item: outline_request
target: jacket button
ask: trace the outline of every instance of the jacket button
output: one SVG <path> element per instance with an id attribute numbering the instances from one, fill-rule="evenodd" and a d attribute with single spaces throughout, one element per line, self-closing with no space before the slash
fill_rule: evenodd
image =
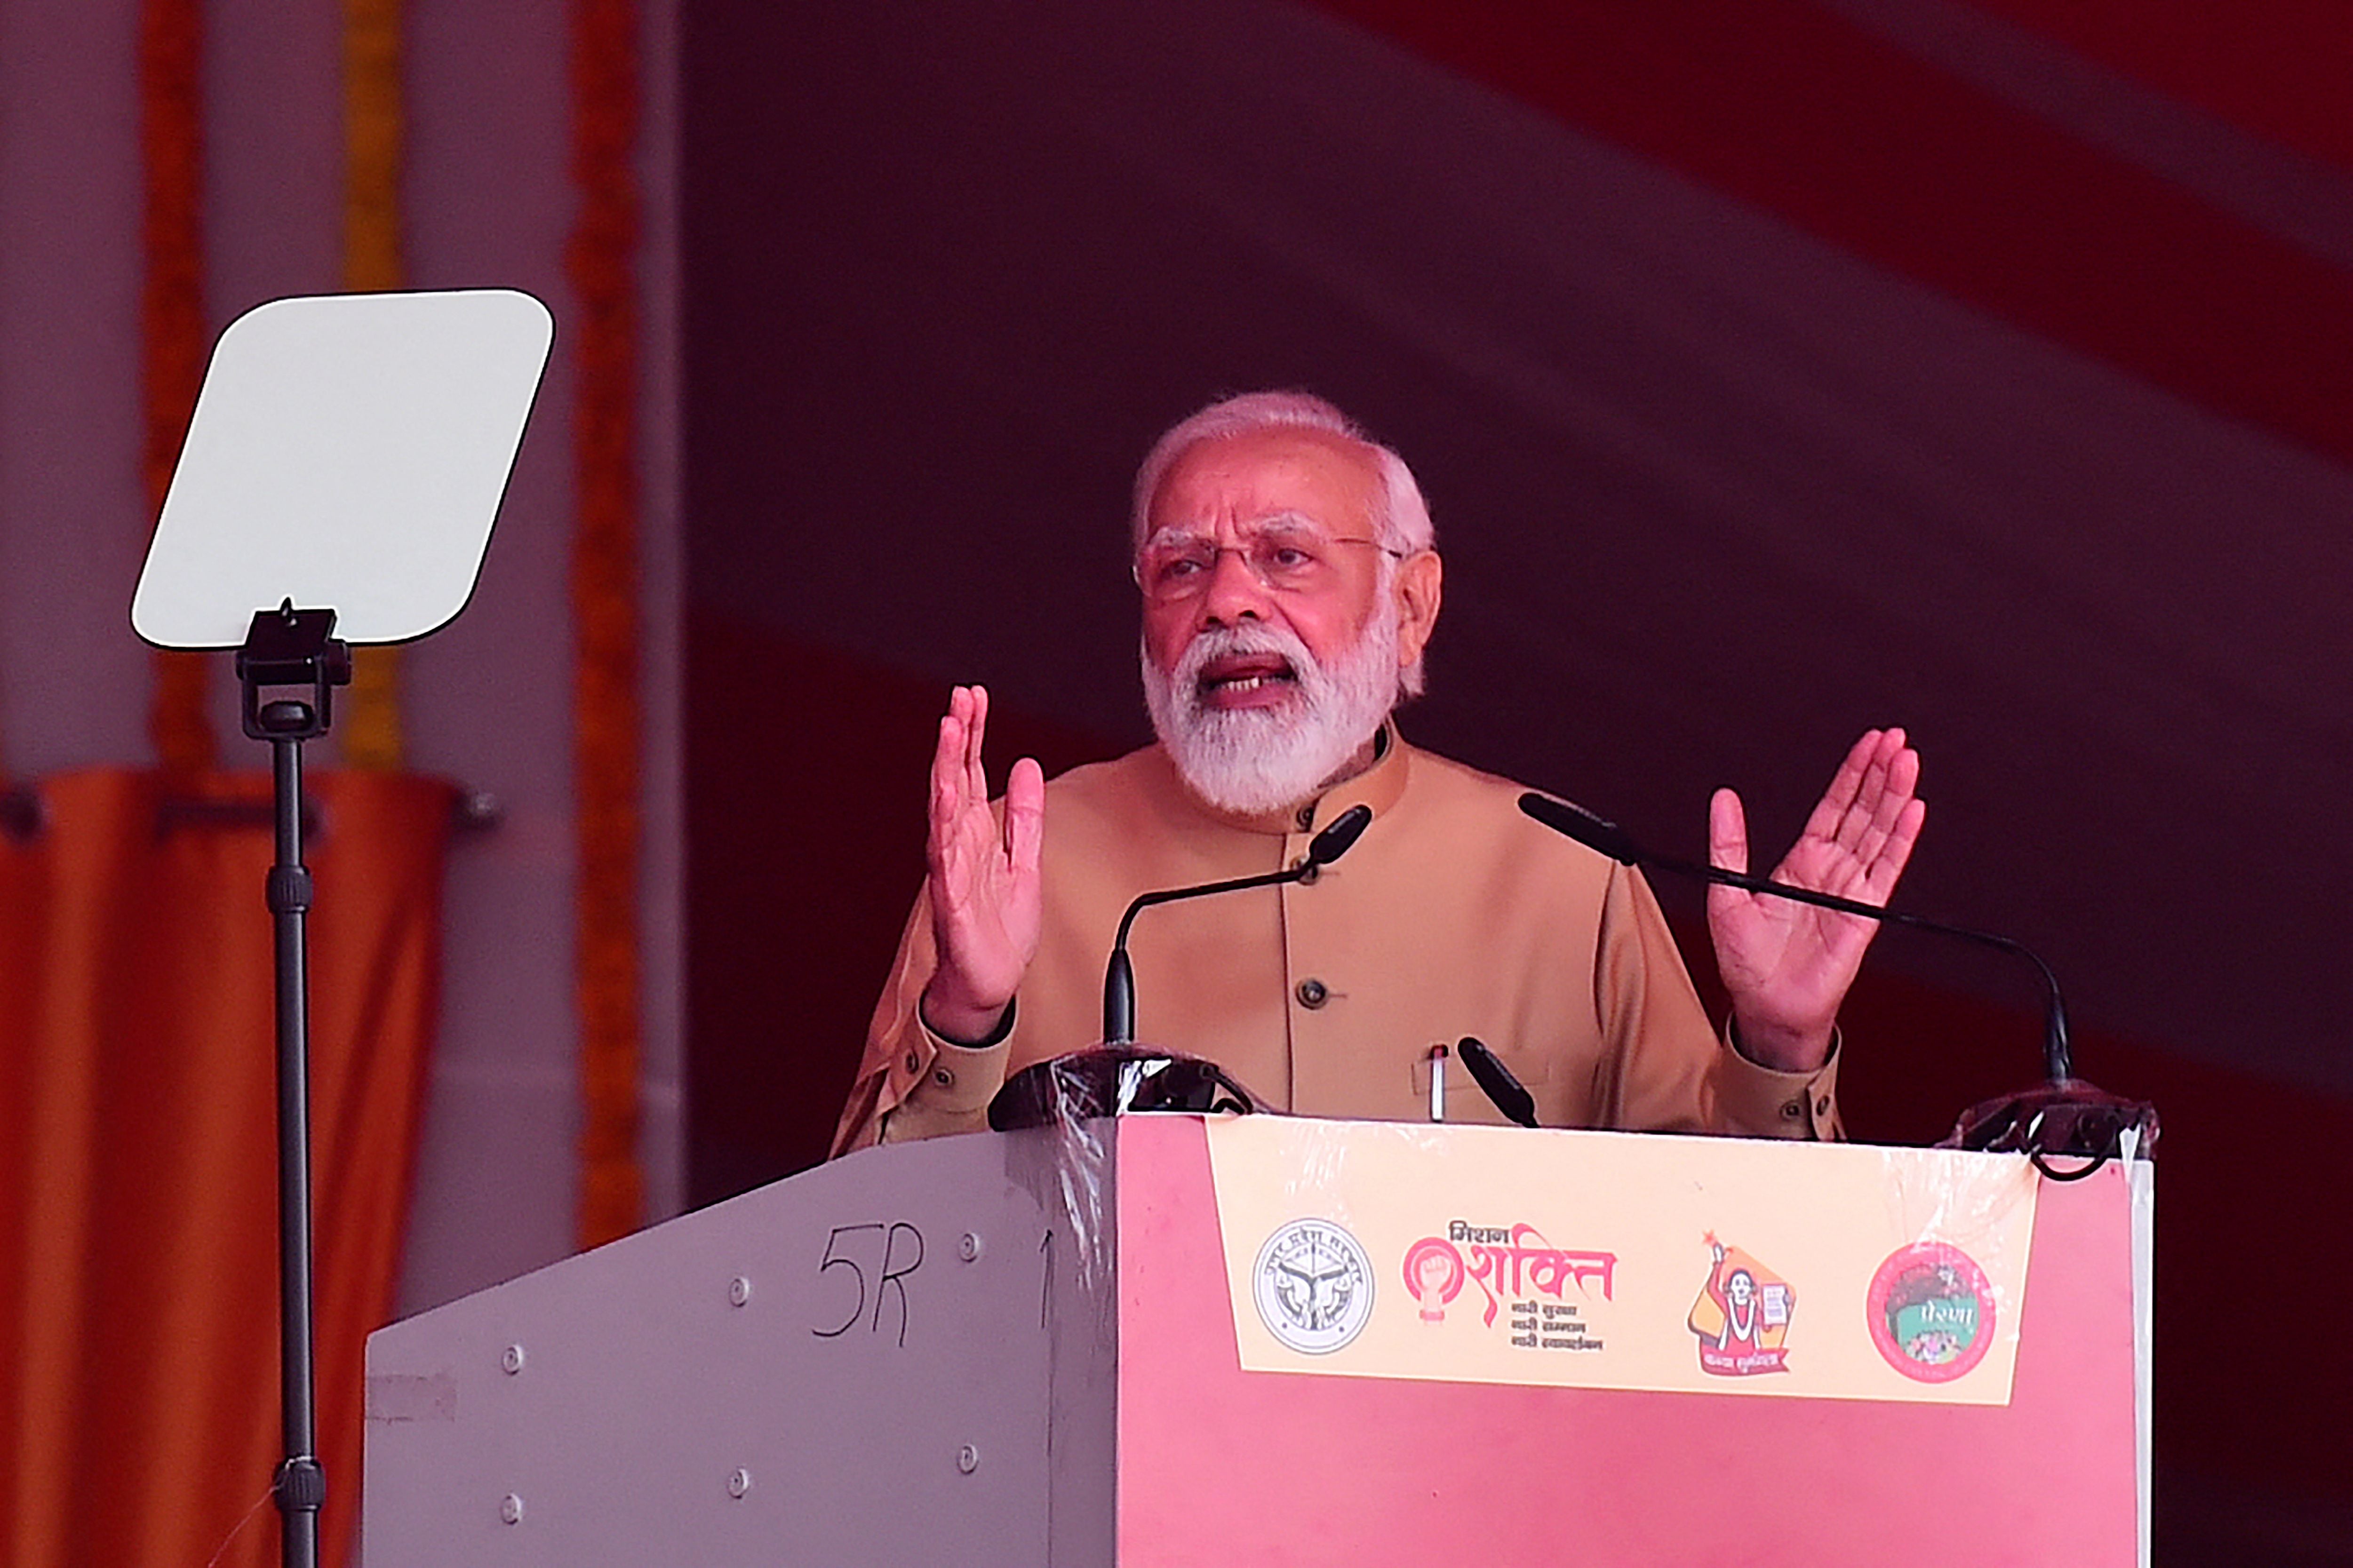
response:
<path id="1" fill-rule="evenodd" d="M 1300 872 L 1296 881 L 1302 886 L 1313 885 L 1320 877 L 1321 866 L 1311 862 L 1303 855 L 1294 861 L 1294 868 Z"/>
<path id="2" fill-rule="evenodd" d="M 1320 980 L 1311 978 L 1301 981 L 1296 988 L 1295 994 L 1302 1005 L 1310 1009 L 1319 1009 L 1327 1002 L 1329 994 L 1326 987 Z"/>
<path id="3" fill-rule="evenodd" d="M 921 1058 L 917 1051 L 911 1049 L 905 1059 L 906 1070 L 911 1073 L 920 1072 L 922 1065 Z"/>
<path id="4" fill-rule="evenodd" d="M 934 1069 L 932 1076 L 934 1082 L 944 1088 L 953 1087 L 955 1080 L 954 1072 L 946 1068 L 939 1068 Z"/>
<path id="5" fill-rule="evenodd" d="M 1310 830 L 1314 823 L 1315 806 L 1311 803 L 1298 807 L 1295 816 L 1295 819 L 1299 831 L 1305 832 Z"/>
<path id="6" fill-rule="evenodd" d="M 1815 1111 L 1817 1115 L 1825 1116 L 1829 1113 L 1831 1107 L 1831 1099 L 1826 1095 L 1817 1100 L 1815 1106 Z"/>
<path id="7" fill-rule="evenodd" d="M 1803 1114 L 1804 1107 L 1802 1100 L 1786 1102 L 1779 1108 L 1779 1114 L 1786 1120 L 1797 1120 Z"/>

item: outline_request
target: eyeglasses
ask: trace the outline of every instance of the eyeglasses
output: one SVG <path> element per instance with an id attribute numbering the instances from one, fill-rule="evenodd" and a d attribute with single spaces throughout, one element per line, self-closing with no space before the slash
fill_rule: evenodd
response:
<path id="1" fill-rule="evenodd" d="M 1149 603 L 1167 604 L 1194 598 L 1207 590 L 1220 557 L 1229 552 L 1239 556 L 1255 578 L 1270 591 L 1309 594 L 1332 583 L 1337 572 L 1333 553 L 1341 546 L 1374 548 L 1397 560 L 1407 554 L 1367 538 L 1334 538 L 1313 527 L 1277 524 L 1260 527 L 1243 534 L 1239 543 L 1221 545 L 1204 536 L 1166 537 L 1146 546 L 1132 569 L 1135 580 Z"/>

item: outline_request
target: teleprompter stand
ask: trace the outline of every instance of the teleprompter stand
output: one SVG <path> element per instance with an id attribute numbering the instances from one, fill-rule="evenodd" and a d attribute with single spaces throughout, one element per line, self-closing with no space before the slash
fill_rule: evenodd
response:
<path id="1" fill-rule="evenodd" d="M 318 1513 L 325 1497 L 325 1476 L 316 1454 L 310 1149 L 306 915 L 312 900 L 312 880 L 302 860 L 302 746 L 326 733 L 332 720 L 332 689 L 351 680 L 350 648 L 332 636 L 336 617 L 333 609 L 295 609 L 289 599 L 277 609 L 257 611 L 236 657 L 244 733 L 271 743 L 276 856 L 266 880 L 266 899 L 276 929 L 274 952 L 280 1252 L 281 1417 L 285 1457 L 272 1480 L 272 1500 L 281 1517 L 282 1561 L 289 1568 L 312 1568 L 318 1558 Z M 266 692 L 304 688 L 310 695 L 265 700 Z"/>
<path id="2" fill-rule="evenodd" d="M 216 346 L 132 605 L 132 626 L 147 643 L 168 648 L 235 651 L 244 732 L 272 746 L 276 855 L 265 885 L 275 932 L 281 1383 L 285 1456 L 273 1482 L 286 1568 L 314 1568 L 326 1483 L 317 1453 L 311 1226 L 306 920 L 314 889 L 303 859 L 302 744 L 328 732 L 333 688 L 350 682 L 352 647 L 413 642 L 449 623 L 471 595 L 552 342 L 553 319 L 541 302 L 512 289 L 291 298 L 265 303 L 230 323 Z"/>

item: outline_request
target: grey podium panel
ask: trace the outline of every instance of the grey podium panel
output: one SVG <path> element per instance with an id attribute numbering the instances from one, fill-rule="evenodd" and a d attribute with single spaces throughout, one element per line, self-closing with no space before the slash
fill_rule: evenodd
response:
<path id="1" fill-rule="evenodd" d="M 963 1137 L 868 1152 L 664 1225 L 379 1331 L 369 1340 L 363 1552 L 365 1568 L 636 1564 L 966 1564 L 1094 1568 L 1113 1562 L 1115 1302 L 1104 1237 L 1092 1254 L 1074 1247 L 1064 1162 L 1047 1133 Z M 1089 1168 L 1109 1208 L 1108 1163 Z"/>

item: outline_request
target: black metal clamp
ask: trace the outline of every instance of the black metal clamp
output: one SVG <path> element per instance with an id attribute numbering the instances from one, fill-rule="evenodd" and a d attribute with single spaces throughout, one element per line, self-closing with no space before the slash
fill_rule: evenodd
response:
<path id="1" fill-rule="evenodd" d="M 333 609 L 295 609 L 289 598 L 278 609 L 256 611 L 234 661 L 242 689 L 241 717 L 245 734 L 257 740 L 312 740 L 325 733 L 332 720 L 332 689 L 351 682 L 352 660 L 348 645 L 332 636 L 337 616 Z M 281 700 L 262 703 L 264 689 L 310 687 L 311 701 Z"/>

